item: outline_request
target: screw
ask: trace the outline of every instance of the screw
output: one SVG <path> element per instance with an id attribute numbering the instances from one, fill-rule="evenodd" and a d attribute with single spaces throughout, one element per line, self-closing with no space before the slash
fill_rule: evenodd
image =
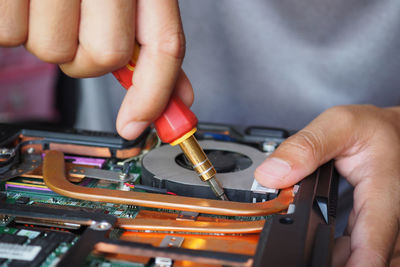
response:
<path id="1" fill-rule="evenodd" d="M 3 221 L 1 222 L 6 223 L 8 221 L 9 217 L 8 215 L 0 215 L 0 221 Z"/>
<path id="2" fill-rule="evenodd" d="M 13 154 L 14 151 L 12 149 L 2 148 L 0 150 L 0 154 L 9 155 Z"/>
<path id="3" fill-rule="evenodd" d="M 108 230 L 113 226 L 109 223 L 104 221 L 102 222 L 96 222 L 92 223 L 92 225 L 90 227 L 91 229 L 99 231 L 104 231 Z"/>
<path id="4" fill-rule="evenodd" d="M 276 149 L 277 145 L 277 143 L 272 141 L 266 141 L 268 142 L 264 142 L 262 146 L 263 151 L 268 152 L 266 153 L 271 153 Z"/>
<path id="5" fill-rule="evenodd" d="M 120 180 L 125 180 L 127 178 L 127 174 L 123 172 L 120 172 L 119 175 Z"/>

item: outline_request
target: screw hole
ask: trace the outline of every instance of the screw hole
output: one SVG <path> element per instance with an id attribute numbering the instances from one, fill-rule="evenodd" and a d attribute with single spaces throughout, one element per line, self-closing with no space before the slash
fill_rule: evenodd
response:
<path id="1" fill-rule="evenodd" d="M 293 224 L 294 222 L 295 221 L 291 218 L 289 217 L 284 217 L 280 219 L 279 222 L 283 224 Z"/>

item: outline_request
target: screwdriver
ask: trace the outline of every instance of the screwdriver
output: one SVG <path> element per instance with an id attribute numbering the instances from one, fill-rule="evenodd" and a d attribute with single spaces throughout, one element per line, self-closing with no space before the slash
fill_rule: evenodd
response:
<path id="1" fill-rule="evenodd" d="M 208 183 L 214 193 L 219 199 L 228 201 L 228 199 L 220 183 L 216 178 L 216 171 L 212 164 L 198 142 L 194 135 L 197 129 L 196 126 L 198 121 L 195 115 L 182 101 L 179 97 L 173 96 L 161 116 L 155 120 L 154 124 L 159 138 L 165 143 L 171 144 L 172 146 L 179 145 L 185 155 L 190 161 L 201 180 Z M 120 69 L 113 72 L 113 74 L 125 89 L 129 89 L 132 84 L 132 78 L 138 56 L 140 51 L 140 47 L 138 43 L 135 43 L 133 57 L 127 65 Z"/>

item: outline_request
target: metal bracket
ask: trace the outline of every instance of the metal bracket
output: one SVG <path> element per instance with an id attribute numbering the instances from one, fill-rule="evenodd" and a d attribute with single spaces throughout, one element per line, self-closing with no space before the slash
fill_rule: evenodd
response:
<path id="1" fill-rule="evenodd" d="M 71 169 L 69 173 L 71 177 L 88 177 L 101 180 L 105 180 L 117 182 L 125 182 L 137 179 L 139 175 L 138 174 L 134 174 L 120 175 L 120 173 L 113 171 L 105 170 L 96 168 L 76 167 L 72 169 Z"/>
<path id="2" fill-rule="evenodd" d="M 0 176 L 0 182 L 3 182 L 8 180 L 19 176 L 25 173 L 32 171 L 38 167 L 42 164 L 42 160 L 41 155 L 37 154 L 24 154 L 22 158 L 22 162 L 14 169 L 12 169 L 4 173 Z"/>
<path id="3" fill-rule="evenodd" d="M 199 214 L 198 212 L 182 211 L 181 211 L 177 217 L 176 220 L 185 221 L 196 221 Z"/>
<path id="4" fill-rule="evenodd" d="M 184 239 L 183 237 L 170 236 L 166 235 L 160 244 L 160 247 L 177 247 L 177 248 L 181 247 L 182 243 L 183 243 Z M 168 267 L 172 266 L 173 262 L 174 261 L 170 258 L 160 257 L 156 257 L 155 262 L 155 266 L 158 267 Z"/>

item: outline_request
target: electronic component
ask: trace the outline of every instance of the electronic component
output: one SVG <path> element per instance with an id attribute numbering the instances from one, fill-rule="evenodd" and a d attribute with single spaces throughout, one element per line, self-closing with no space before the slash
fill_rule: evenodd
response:
<path id="1" fill-rule="evenodd" d="M 61 242 L 71 242 L 74 238 L 74 236 L 70 234 L 57 232 L 48 232 L 39 237 L 35 238 L 29 243 L 29 247 L 33 246 L 40 247 L 40 251 L 33 260 L 29 261 L 23 260 L 14 260 L 9 263 L 8 266 L 27 266 L 27 264 L 32 267 L 36 266 L 40 266 L 45 259 L 59 246 Z"/>
<path id="2" fill-rule="evenodd" d="M 23 197 L 19 197 L 16 201 L 16 204 L 27 204 L 30 200 L 30 198 L 28 197 L 21 196 Z"/>
<path id="3" fill-rule="evenodd" d="M 265 155 L 258 150 L 249 146 L 227 142 L 215 141 L 200 141 L 201 145 L 214 163 L 217 170 L 219 179 L 222 184 L 229 199 L 233 201 L 246 202 L 253 202 L 253 198 L 260 202 L 274 198 L 278 191 L 274 189 L 269 189 L 264 187 L 264 193 L 259 190 L 255 191 L 252 188 L 254 181 L 254 172 L 256 167 L 264 161 Z M 178 148 L 169 146 L 161 146 L 145 155 L 142 162 L 142 168 L 143 175 L 142 180 L 144 184 L 155 187 L 164 188 L 168 190 L 184 196 L 193 196 L 205 198 L 215 198 L 211 190 L 198 179 L 190 164 L 186 161 L 184 156 Z"/>
<path id="4" fill-rule="evenodd" d="M 100 157 L 108 157 L 127 158 L 135 156 L 139 154 L 145 139 L 149 132 L 149 129 L 146 129 L 141 136 L 134 140 L 130 141 L 124 139 L 114 133 L 110 133 L 72 129 L 61 129 L 37 126 L 28 128 L 20 125 L 0 124 L 0 148 L 6 148 L 5 145 L 11 141 L 20 138 L 22 142 L 27 141 L 32 142 L 36 141 L 37 146 L 31 147 L 30 152 L 38 153 L 45 150 L 57 150 L 77 155 Z"/>
<path id="5" fill-rule="evenodd" d="M 17 244 L 24 244 L 28 239 L 28 237 L 24 236 L 14 235 L 6 233 L 1 233 L 0 236 L 0 242 L 6 243 Z"/>
<path id="6" fill-rule="evenodd" d="M 43 164 L 43 178 L 47 186 L 53 191 L 64 196 L 80 199 L 94 201 L 116 203 L 131 205 L 137 205 L 145 207 L 199 212 L 222 215 L 243 216 L 249 216 L 266 215 L 286 210 L 293 199 L 293 188 L 288 188 L 281 190 L 279 195 L 274 199 L 267 201 L 253 204 L 238 202 L 233 204 L 227 201 L 209 200 L 190 197 L 175 196 L 158 194 L 124 191 L 119 191 L 103 188 L 91 188 L 73 184 L 65 176 L 65 166 L 63 152 L 51 151 L 46 153 Z"/>
<path id="7" fill-rule="evenodd" d="M 12 248 L 15 249 L 15 247 L 13 248 L 12 246 L 8 245 L 8 247 L 7 248 L 7 244 L 23 244 L 28 240 L 28 237 L 24 236 L 13 235 L 11 234 L 5 233 L 1 233 L 0 236 L 0 264 L 4 264 L 7 260 L 7 259 L 4 254 L 8 254 L 7 250 Z M 3 243 L 3 247 L 2 245 Z"/>
<path id="8" fill-rule="evenodd" d="M 6 153 L 0 161 L 4 163 L 13 158 L 9 170 L 0 176 L 0 265 L 12 266 L 152 266 L 156 263 L 172 266 L 197 266 L 201 264 L 220 266 L 329 266 L 335 210 L 336 175 L 331 161 L 296 186 L 280 190 L 274 190 L 260 186 L 253 178 L 254 169 L 285 137 L 276 129 L 269 138 L 268 129 L 258 128 L 252 131 L 242 131 L 228 126 L 208 125 L 199 125 L 198 136 L 208 158 L 212 161 L 224 187 L 232 201 L 217 201 L 212 191 L 198 179 L 189 161 L 179 149 L 168 146 L 161 147 L 154 134 L 144 138 L 145 147 L 139 154 L 122 160 L 115 155 L 100 157 L 82 155 L 81 150 L 86 148 L 72 146 L 67 155 L 59 151 L 42 152 L 42 148 L 46 148 L 39 135 L 33 144 L 18 134 L 4 135 L 2 146 L 15 153 Z M 53 140 L 51 128 L 45 140 Z M 191 193 L 188 188 L 196 188 Z"/>

